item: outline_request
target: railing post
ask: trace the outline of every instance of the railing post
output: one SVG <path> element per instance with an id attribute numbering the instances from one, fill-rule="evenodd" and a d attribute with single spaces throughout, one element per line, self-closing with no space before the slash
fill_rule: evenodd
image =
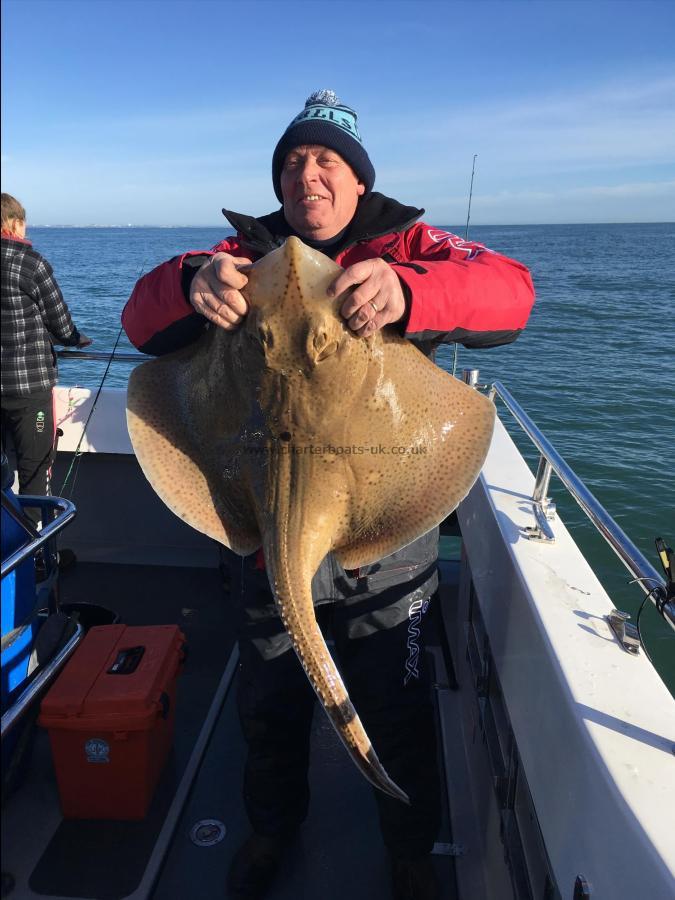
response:
<path id="1" fill-rule="evenodd" d="M 468 385 L 472 387 L 478 387 L 479 369 L 473 368 L 462 368 L 462 380 Z"/>
<path id="2" fill-rule="evenodd" d="M 537 526 L 527 529 L 529 539 L 547 543 L 555 543 L 555 536 L 552 530 L 548 525 L 548 521 L 553 520 L 556 515 L 556 506 L 548 497 L 548 493 L 552 468 L 551 463 L 542 452 L 540 456 L 533 494 L 533 510 Z"/>
<path id="3" fill-rule="evenodd" d="M 547 497 L 552 469 L 552 465 L 542 452 L 540 456 L 533 494 L 533 509 L 536 525 L 526 529 L 529 539 L 545 543 L 555 543 L 555 536 L 548 522 L 556 517 L 556 505 Z"/>
<path id="4" fill-rule="evenodd" d="M 551 464 L 542 453 L 540 456 L 538 468 L 536 476 L 533 497 L 534 502 L 546 504 L 552 470 Z"/>

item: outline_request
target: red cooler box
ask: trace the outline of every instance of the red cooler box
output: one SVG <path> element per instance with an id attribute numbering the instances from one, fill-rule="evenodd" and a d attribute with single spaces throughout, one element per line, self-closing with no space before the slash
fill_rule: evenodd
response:
<path id="1" fill-rule="evenodd" d="M 176 680 L 183 657 L 184 636 L 177 626 L 128 627 L 123 625 L 92 627 L 42 702 L 39 722 L 49 733 L 63 814 L 67 818 L 106 819 L 141 819 L 145 816 L 172 742 L 174 721 Z"/>

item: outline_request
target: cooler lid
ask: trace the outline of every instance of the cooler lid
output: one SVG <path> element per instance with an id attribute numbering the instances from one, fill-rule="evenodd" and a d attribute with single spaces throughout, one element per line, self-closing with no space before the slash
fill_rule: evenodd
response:
<path id="1" fill-rule="evenodd" d="M 143 626 L 107 625 L 91 628 L 42 702 L 39 723 L 45 727 L 75 728 L 92 726 L 120 730 L 144 727 L 162 707 L 164 694 L 176 675 L 183 656 L 184 636 L 176 625 Z"/>

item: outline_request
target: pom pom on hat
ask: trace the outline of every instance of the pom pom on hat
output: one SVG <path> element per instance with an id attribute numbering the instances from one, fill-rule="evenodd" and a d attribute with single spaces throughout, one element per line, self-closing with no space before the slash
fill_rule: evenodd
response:
<path id="1" fill-rule="evenodd" d="M 326 106 L 336 106 L 340 105 L 340 101 L 335 92 L 329 89 L 322 89 L 311 94 L 305 102 L 305 108 L 315 104 L 322 104 Z"/>
<path id="2" fill-rule="evenodd" d="M 283 202 L 280 179 L 284 161 L 288 152 L 298 146 L 305 145 L 322 145 L 334 150 L 350 165 L 358 177 L 366 186 L 366 196 L 372 190 L 375 180 L 375 171 L 362 142 L 357 125 L 357 114 L 353 109 L 341 103 L 337 95 L 331 90 L 325 89 L 314 92 L 307 98 L 304 108 L 291 122 L 280 139 L 274 151 L 272 165 L 273 184 L 277 198 Z"/>

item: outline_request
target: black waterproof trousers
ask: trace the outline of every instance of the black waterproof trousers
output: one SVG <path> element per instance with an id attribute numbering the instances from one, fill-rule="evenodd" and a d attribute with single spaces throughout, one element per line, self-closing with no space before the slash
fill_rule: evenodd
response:
<path id="1" fill-rule="evenodd" d="M 384 843 L 393 855 L 412 858 L 431 852 L 440 825 L 440 782 L 438 773 L 434 714 L 424 640 L 429 602 L 419 591 L 408 592 L 399 588 L 382 592 L 377 599 L 378 613 L 374 621 L 399 622 L 389 627 L 373 627 L 362 637 L 354 637 L 354 619 L 364 613 L 356 606 L 338 601 L 317 607 L 316 614 L 324 634 L 334 639 L 334 654 L 351 698 L 380 759 L 390 776 L 412 798 L 410 807 L 374 789 Z M 248 749 L 244 783 L 244 799 L 250 822 L 257 833 L 275 835 L 297 828 L 306 817 L 309 801 L 308 772 L 310 731 L 316 696 L 293 650 L 265 659 L 243 628 L 239 639 L 241 658 L 238 697 L 239 714 Z M 403 604 L 407 612 L 402 622 L 400 613 Z"/>
<path id="2" fill-rule="evenodd" d="M 2 448 L 5 453 L 9 435 L 14 445 L 19 481 L 19 493 L 24 494 L 42 496 L 49 494 L 49 473 L 52 462 L 55 429 L 54 425 L 53 394 L 51 390 L 24 397 L 2 397 L 1 429 L 2 433 Z M 36 525 L 40 519 L 40 511 L 27 509 L 26 513 Z"/>

